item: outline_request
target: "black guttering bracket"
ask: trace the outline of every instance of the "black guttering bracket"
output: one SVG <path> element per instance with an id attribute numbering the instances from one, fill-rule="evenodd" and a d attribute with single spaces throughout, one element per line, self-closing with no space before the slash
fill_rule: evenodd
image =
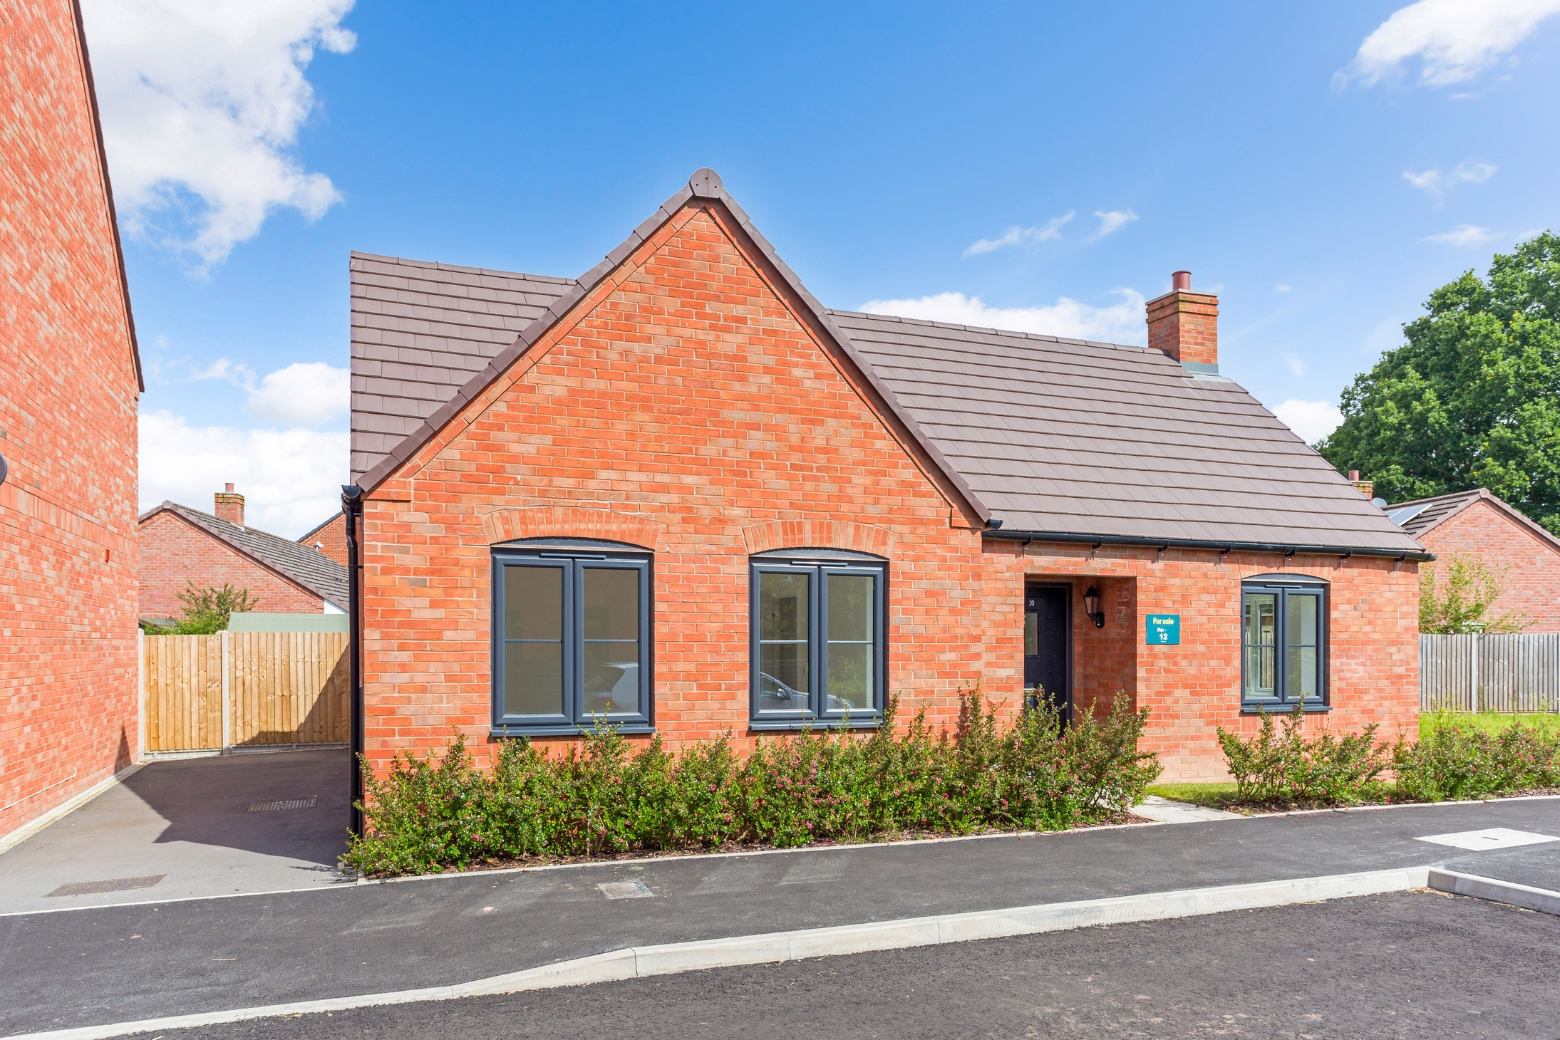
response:
<path id="1" fill-rule="evenodd" d="M 1436 559 L 1436 554 L 1425 552 L 1408 552 L 1398 549 L 1248 542 L 1233 542 L 1191 539 L 1169 539 L 1158 537 L 1115 536 L 1060 532 L 989 530 L 982 531 L 983 537 L 995 540 L 1026 540 L 1099 546 L 1104 544 L 1143 547 L 1159 550 L 1169 547 L 1213 551 L 1223 554 L 1233 551 L 1279 553 L 1286 556 L 1301 555 L 1322 555 L 1335 556 L 1345 552 L 1354 555 L 1392 559 L 1398 561 L 1430 562 Z"/>
<path id="2" fill-rule="evenodd" d="M 358 533 L 363 511 L 363 490 L 357 485 L 342 486 L 341 502 L 346 526 L 349 590 L 349 691 L 350 701 L 349 830 L 353 835 L 361 836 L 363 832 L 361 803 L 364 793 L 361 758 L 364 748 L 364 708 L 361 635 L 362 625 L 361 549 Z"/>

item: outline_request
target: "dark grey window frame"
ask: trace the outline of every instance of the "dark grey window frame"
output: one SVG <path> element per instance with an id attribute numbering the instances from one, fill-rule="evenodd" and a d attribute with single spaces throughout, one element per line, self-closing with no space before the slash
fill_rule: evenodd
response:
<path id="1" fill-rule="evenodd" d="M 1305 596 L 1317 599 L 1317 672 L 1318 694 L 1304 699 L 1303 710 L 1308 713 L 1330 711 L 1329 640 L 1329 586 L 1325 581 L 1306 577 L 1276 574 L 1248 577 L 1241 584 L 1238 649 L 1241 665 L 1241 709 L 1244 714 L 1265 711 L 1272 713 L 1292 711 L 1296 702 L 1290 698 L 1287 688 L 1288 678 L 1285 658 L 1288 645 L 1288 599 L 1292 596 Z M 1247 596 L 1253 594 L 1276 594 L 1274 685 L 1274 697 L 1250 697 L 1247 679 L 1247 649 L 1245 623 Z"/>
<path id="2" fill-rule="evenodd" d="M 888 561 L 879 557 L 845 550 L 789 549 L 751 556 L 749 572 L 750 596 L 750 710 L 749 729 L 757 731 L 815 729 L 873 729 L 880 724 L 886 696 L 888 657 L 887 609 L 889 589 Z M 759 612 L 760 574 L 767 573 L 795 574 L 801 572 L 809 573 L 809 669 L 813 678 L 807 708 L 791 711 L 759 710 L 760 671 Z M 872 709 L 825 710 L 827 691 L 827 583 L 822 579 L 827 573 L 874 576 L 874 676 Z"/>
<path id="3" fill-rule="evenodd" d="M 580 539 L 548 539 L 496 545 L 491 549 L 491 733 L 496 736 L 578 735 L 594 731 L 598 720 L 585 712 L 583 703 L 584 611 L 582 588 L 585 569 L 625 569 L 639 572 L 639 655 L 637 711 L 607 713 L 600 721 L 626 734 L 649 733 L 654 731 L 653 676 L 653 554 L 636 546 Z M 545 567 L 563 570 L 563 679 L 567 712 L 555 715 L 518 716 L 503 714 L 505 637 L 503 591 L 504 568 L 518 566 Z"/>

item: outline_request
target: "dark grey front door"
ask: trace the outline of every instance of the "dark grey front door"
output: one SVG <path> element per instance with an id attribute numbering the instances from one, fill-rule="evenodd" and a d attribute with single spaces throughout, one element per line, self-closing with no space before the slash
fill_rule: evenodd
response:
<path id="1" fill-rule="evenodd" d="M 1026 690 L 1041 689 L 1066 721 L 1070 705 L 1070 588 L 1054 586 L 1028 586 L 1025 597 L 1024 662 L 1024 683 Z"/>

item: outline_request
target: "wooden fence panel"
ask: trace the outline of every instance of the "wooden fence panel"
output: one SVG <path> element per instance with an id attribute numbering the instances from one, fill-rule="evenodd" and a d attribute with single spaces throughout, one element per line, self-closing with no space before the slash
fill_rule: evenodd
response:
<path id="1" fill-rule="evenodd" d="M 153 751 L 213 749 L 222 747 L 222 639 L 220 635 L 196 636 L 172 636 L 157 635 L 145 637 L 147 689 L 147 749 Z"/>
<path id="2" fill-rule="evenodd" d="M 148 636 L 145 640 L 147 747 L 149 751 L 204 750 L 229 746 L 345 742 L 349 735 L 347 633 L 277 633 L 247 632 L 200 636 Z M 227 741 L 222 738 L 224 706 L 228 717 Z"/>
<path id="3" fill-rule="evenodd" d="M 1422 710 L 1444 709 L 1457 711 L 1542 712 L 1560 711 L 1560 634 L 1474 634 L 1466 635 L 1420 635 L 1420 697 Z"/>

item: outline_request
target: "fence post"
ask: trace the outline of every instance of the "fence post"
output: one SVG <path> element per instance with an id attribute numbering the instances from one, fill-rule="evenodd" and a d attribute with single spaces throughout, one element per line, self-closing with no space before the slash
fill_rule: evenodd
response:
<path id="1" fill-rule="evenodd" d="M 1470 657 L 1471 682 L 1470 686 L 1471 712 L 1476 714 L 1479 709 L 1480 657 L 1481 649 L 1481 634 L 1475 632 L 1472 637 L 1472 645 Z"/>
<path id="2" fill-rule="evenodd" d="M 138 738 L 136 761 L 141 763 L 146 756 L 147 732 L 147 677 L 145 632 L 141 630 L 138 623 L 137 630 L 138 680 L 137 689 L 138 703 L 137 716 Z"/>
<path id="3" fill-rule="evenodd" d="M 231 633 L 224 629 L 221 633 L 222 661 L 222 684 L 221 688 L 222 702 L 222 729 L 221 752 L 225 756 L 231 753 L 231 684 L 232 668 Z"/>

